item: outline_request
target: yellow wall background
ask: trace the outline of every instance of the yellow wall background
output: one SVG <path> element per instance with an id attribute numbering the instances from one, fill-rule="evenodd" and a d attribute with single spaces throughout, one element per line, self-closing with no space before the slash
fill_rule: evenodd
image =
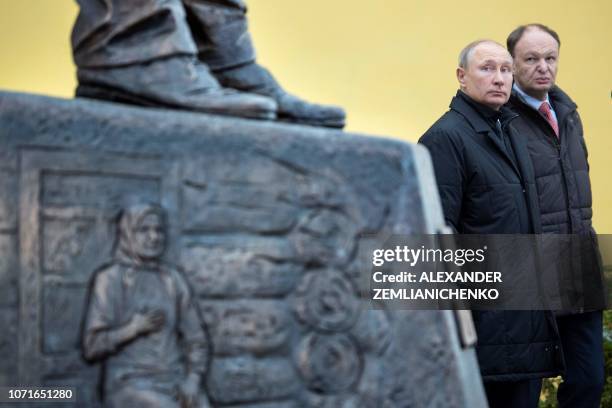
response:
<path id="1" fill-rule="evenodd" d="M 612 175 L 612 113 L 611 109 L 612 69 L 612 2 L 608 0 L 561 1 L 557 0 L 514 0 L 510 2 L 388 0 L 375 2 L 362 0 L 249 0 L 249 19 L 260 62 L 269 67 L 286 88 L 311 100 L 343 105 L 348 113 L 348 130 L 415 141 L 445 110 L 457 87 L 454 72 L 458 52 L 467 43 L 478 38 L 490 38 L 503 43 L 508 33 L 518 24 L 541 22 L 554 28 L 560 35 L 562 42 L 558 84 L 568 92 L 577 103 L 584 122 L 586 139 L 590 152 L 591 176 L 593 182 L 595 225 L 599 233 L 612 233 L 612 191 L 609 180 Z M 75 83 L 75 70 L 71 59 L 69 36 L 77 11 L 76 2 L 69 0 L 0 0 L 0 89 L 39 93 L 71 98 Z"/>

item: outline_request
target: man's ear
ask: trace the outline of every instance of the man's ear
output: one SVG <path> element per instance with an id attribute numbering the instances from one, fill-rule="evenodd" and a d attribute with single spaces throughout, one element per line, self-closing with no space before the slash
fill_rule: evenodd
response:
<path id="1" fill-rule="evenodd" d="M 463 68 L 459 67 L 458 67 L 456 71 L 456 75 L 459 83 L 460 85 L 460 89 L 465 89 L 465 71 Z"/>

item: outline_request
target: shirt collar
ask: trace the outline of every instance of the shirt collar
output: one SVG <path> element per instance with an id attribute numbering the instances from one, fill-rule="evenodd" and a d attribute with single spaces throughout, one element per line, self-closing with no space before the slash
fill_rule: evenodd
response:
<path id="1" fill-rule="evenodd" d="M 513 88 L 523 101 L 529 106 L 538 112 L 541 105 L 544 101 L 539 100 L 531 96 L 526 93 L 520 88 L 516 82 L 513 84 Z M 545 103 L 546 101 L 552 110 L 552 106 L 550 103 L 549 96 L 547 92 Z"/>

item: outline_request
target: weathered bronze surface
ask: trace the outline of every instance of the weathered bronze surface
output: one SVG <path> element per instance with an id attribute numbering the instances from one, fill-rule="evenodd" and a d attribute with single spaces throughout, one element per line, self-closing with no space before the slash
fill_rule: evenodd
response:
<path id="1" fill-rule="evenodd" d="M 167 107 L 227 115 L 263 119 L 273 119 L 310 125 L 343 128 L 345 121 L 345 111 L 340 107 L 310 103 L 286 92 L 267 69 L 256 63 L 254 47 L 248 30 L 246 6 L 242 0 L 77 0 L 80 10 L 72 35 L 72 45 L 79 83 L 76 95 L 100 99 L 149 106 Z"/>
<path id="2" fill-rule="evenodd" d="M 453 312 L 372 310 L 358 290 L 364 260 L 357 256 L 361 234 L 385 230 L 400 233 L 439 231 L 443 223 L 427 154 L 416 145 L 316 128 L 225 118 L 202 114 L 139 108 L 87 100 L 67 100 L 0 92 L 0 324 L 0 384 L 76 386 L 79 406 L 99 406 L 100 363 L 85 362 L 81 342 L 88 301 L 88 287 L 95 273 L 115 259 L 118 213 L 136 203 L 152 203 L 165 209 L 165 262 L 183 270 L 208 332 L 210 357 L 200 389 L 214 407 L 480 407 L 485 405 L 473 348 L 462 348 Z"/>

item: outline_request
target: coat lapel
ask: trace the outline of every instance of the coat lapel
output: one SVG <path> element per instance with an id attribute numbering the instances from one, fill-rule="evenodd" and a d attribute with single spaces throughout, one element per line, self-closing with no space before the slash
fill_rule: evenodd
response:
<path id="1" fill-rule="evenodd" d="M 456 111 L 464 117 L 475 131 L 479 133 L 486 134 L 487 137 L 494 145 L 499 154 L 505 159 L 508 164 L 515 172 L 521 180 L 521 174 L 514 161 L 507 151 L 503 143 L 488 123 L 483 119 L 479 113 L 460 97 L 456 96 L 452 100 L 450 106 L 451 109 Z"/>

